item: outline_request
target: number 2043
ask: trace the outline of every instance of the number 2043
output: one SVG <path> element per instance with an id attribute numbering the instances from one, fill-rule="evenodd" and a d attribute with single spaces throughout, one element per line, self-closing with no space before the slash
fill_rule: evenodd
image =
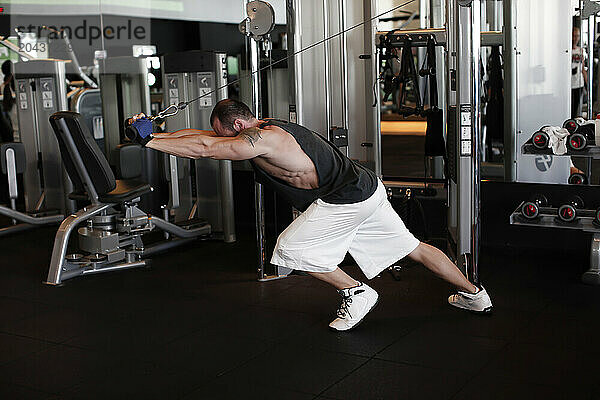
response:
<path id="1" fill-rule="evenodd" d="M 20 43 L 19 47 L 21 51 L 30 52 L 34 51 L 37 52 L 45 52 L 47 47 L 46 43 L 39 43 L 35 42 L 37 43 Z"/>

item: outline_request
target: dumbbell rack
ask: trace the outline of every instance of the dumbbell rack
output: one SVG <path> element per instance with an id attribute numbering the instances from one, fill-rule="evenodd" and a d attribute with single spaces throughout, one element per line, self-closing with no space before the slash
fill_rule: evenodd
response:
<path id="1" fill-rule="evenodd" d="M 589 146 L 581 150 L 573 150 L 567 147 L 567 153 L 560 156 L 573 156 L 583 158 L 587 158 L 587 171 L 586 175 L 588 183 L 592 181 L 591 171 L 592 167 L 592 159 L 600 159 L 600 147 L 596 146 Z M 529 141 L 523 144 L 522 149 L 522 154 L 537 155 L 547 155 L 556 156 L 550 148 L 544 149 L 543 150 L 536 148 L 533 144 Z"/>
<path id="2" fill-rule="evenodd" d="M 590 256 L 590 267 L 582 276 L 582 282 L 589 284 L 600 285 L 600 226 L 595 225 L 593 222 L 595 210 L 578 210 L 578 219 L 572 222 L 564 222 L 558 219 L 557 214 L 557 208 L 549 207 L 540 207 L 540 214 L 538 218 L 534 219 L 528 219 L 522 216 L 520 211 L 524 203 L 523 201 L 513 212 L 510 217 L 510 221 L 511 225 L 521 225 L 535 227 L 555 228 L 577 230 L 592 234 Z M 590 146 L 582 150 L 576 151 L 569 149 L 563 156 L 574 156 L 588 158 L 588 164 L 593 159 L 600 159 L 600 147 L 596 146 Z M 523 154 L 538 155 L 549 155 L 556 156 L 550 148 L 541 150 L 534 147 L 530 142 L 526 142 L 521 149 Z M 588 181 L 590 181 L 591 168 L 588 168 Z"/>
<path id="3" fill-rule="evenodd" d="M 577 210 L 577 219 L 572 222 L 564 222 L 557 218 L 557 208 L 551 207 L 540 207 L 540 215 L 535 219 L 529 219 L 521 215 L 521 209 L 525 202 L 521 202 L 519 205 L 511 215 L 510 220 L 511 225 L 520 225 L 541 227 L 556 228 L 579 230 L 590 233 L 596 234 L 596 233 L 600 234 L 600 226 L 595 225 L 593 222 L 595 210 L 591 210 L 583 209 Z"/>
<path id="4" fill-rule="evenodd" d="M 584 149 L 575 151 L 567 148 L 567 152 L 561 156 L 567 156 L 586 157 L 594 159 L 600 159 L 600 147 L 596 146 L 589 146 Z M 526 142 L 522 147 L 522 154 L 539 155 L 549 155 L 556 156 L 550 148 L 541 150 L 534 147 L 533 144 Z"/>
<path id="5" fill-rule="evenodd" d="M 558 219 L 557 214 L 557 208 L 549 207 L 540 207 L 539 216 L 535 219 L 528 219 L 521 215 L 521 210 L 525 202 L 522 202 L 512 213 L 510 217 L 510 225 L 520 225 L 534 227 L 538 227 L 555 228 L 577 230 L 592 234 L 590 256 L 590 264 L 589 268 L 582 276 L 582 282 L 587 284 L 600 285 L 600 226 L 595 225 L 593 222 L 595 210 L 578 210 L 578 219 L 572 222 L 564 222 Z"/>

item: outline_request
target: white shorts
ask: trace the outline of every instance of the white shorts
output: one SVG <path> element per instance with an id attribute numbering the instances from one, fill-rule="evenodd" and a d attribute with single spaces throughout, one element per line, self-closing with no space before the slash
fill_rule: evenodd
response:
<path id="1" fill-rule="evenodd" d="M 377 190 L 369 199 L 354 204 L 335 204 L 327 203 L 319 199 L 314 202 L 280 234 L 271 260 L 272 264 L 296 270 L 325 273 L 334 271 L 343 260 L 347 252 L 351 254 L 367 278 L 371 279 L 398 260 L 410 254 L 421 243 L 408 230 L 399 216 L 389 203 L 384 185 L 380 180 Z"/>

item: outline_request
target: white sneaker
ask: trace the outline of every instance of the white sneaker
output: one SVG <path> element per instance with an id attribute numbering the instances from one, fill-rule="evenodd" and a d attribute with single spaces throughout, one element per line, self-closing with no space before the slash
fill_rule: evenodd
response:
<path id="1" fill-rule="evenodd" d="M 450 296 L 448 299 L 449 304 L 455 307 L 472 311 L 478 313 L 491 313 L 493 308 L 491 300 L 485 288 L 481 287 L 476 294 L 460 291 L 456 294 Z"/>
<path id="2" fill-rule="evenodd" d="M 337 312 L 337 318 L 329 324 L 330 328 L 337 331 L 346 331 L 351 329 L 358 325 L 363 320 L 367 313 L 374 308 L 378 301 L 378 293 L 366 284 L 361 283 L 357 286 L 337 291 L 342 295 L 342 302 Z"/>

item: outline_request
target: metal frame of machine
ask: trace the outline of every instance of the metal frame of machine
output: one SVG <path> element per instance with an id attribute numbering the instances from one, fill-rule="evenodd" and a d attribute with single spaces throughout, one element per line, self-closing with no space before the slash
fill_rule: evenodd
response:
<path id="1" fill-rule="evenodd" d="M 0 236 L 6 235 L 27 230 L 41 225 L 56 224 L 60 223 L 64 218 L 63 214 L 50 215 L 26 213 L 17 210 L 16 202 L 19 196 L 17 180 L 17 174 L 25 173 L 26 163 L 25 151 L 23 143 L 17 142 L 12 143 L 4 143 L 0 144 L 1 170 L 7 176 L 10 207 L 0 206 L 0 214 L 4 215 L 12 219 L 12 224 L 6 227 L 0 228 Z"/>
<path id="2" fill-rule="evenodd" d="M 384 32 L 376 34 L 379 40 L 386 40 L 388 46 L 402 46 L 408 39 L 412 46 L 426 46 L 428 39 L 433 37 L 437 44 L 445 46 L 446 81 L 453 84 L 447 85 L 446 98 L 447 142 L 449 179 L 448 192 L 448 249 L 460 268 L 476 284 L 479 279 L 478 269 L 480 228 L 481 133 L 479 85 L 480 71 L 479 64 L 482 35 L 486 41 L 495 42 L 502 37 L 501 33 L 493 32 L 480 35 L 481 13 L 480 0 L 453 0 L 448 2 L 446 13 L 446 28 L 397 31 L 390 35 Z M 387 183 L 388 187 L 396 187 L 397 183 Z"/>
<path id="3" fill-rule="evenodd" d="M 328 138 L 351 158 L 362 163 L 381 175 L 379 121 L 379 111 L 373 105 L 372 92 L 378 76 L 377 70 L 375 38 L 377 21 L 372 19 L 377 13 L 377 5 L 375 0 L 360 1 L 334 0 L 294 0 L 287 2 L 288 28 L 287 26 L 288 50 L 294 53 L 319 41 L 334 36 L 319 46 L 290 60 L 288 64 L 290 79 L 290 107 L 289 120 L 300 124 Z M 362 21 L 361 25 L 349 30 L 357 21 Z"/>
<path id="4" fill-rule="evenodd" d="M 64 215 L 72 210 L 75 205 L 65 197 L 71 186 L 70 180 L 64 172 L 58 151 L 58 144 L 52 134 L 47 119 L 53 112 L 67 109 L 65 77 L 65 60 L 44 60 L 30 59 L 16 64 L 15 71 L 17 95 L 17 111 L 20 129 L 19 136 L 14 138 L 15 142 L 2 144 L 2 168 L 8 180 L 10 207 L 0 206 L 0 213 L 12 219 L 12 224 L 0 229 L 0 236 L 31 229 L 40 225 L 58 224 L 64 219 Z M 25 212 L 17 211 L 16 203 L 19 193 L 17 185 L 17 174 L 23 174 L 23 191 L 25 203 Z"/>
<path id="5" fill-rule="evenodd" d="M 193 218 L 198 215 L 209 220 L 214 234 L 222 235 L 222 239 L 228 244 L 236 241 L 235 228 L 232 171 L 232 162 L 228 160 L 199 159 L 193 160 L 167 155 L 168 176 L 170 197 L 168 206 L 164 210 L 172 210 L 176 221 Z M 181 53 L 166 54 L 162 58 L 163 77 L 166 87 L 164 94 L 164 104 L 169 105 L 177 104 L 188 99 L 198 97 L 220 88 L 210 96 L 200 98 L 198 102 L 190 105 L 173 116 L 166 119 L 166 127 L 169 132 L 188 128 L 210 130 L 210 114 L 217 101 L 227 98 L 227 74 L 225 53 L 201 51 L 190 51 Z M 169 216 L 165 212 L 165 220 Z M 192 174 L 195 181 L 192 183 Z"/>
<path id="6" fill-rule="evenodd" d="M 23 178 L 24 182 L 25 204 L 27 212 L 37 212 L 43 208 L 52 209 L 64 215 L 73 209 L 73 204 L 66 200 L 66 195 L 71 189 L 69 180 L 62 167 L 58 145 L 48 121 L 48 117 L 54 112 L 68 109 L 66 97 L 65 72 L 65 62 L 56 60 L 33 60 L 15 64 L 15 76 L 18 101 L 17 100 L 20 137 L 14 139 L 23 143 L 26 151 L 27 166 Z"/>
<path id="7" fill-rule="evenodd" d="M 262 118 L 262 102 L 260 67 L 261 46 L 265 50 L 270 51 L 271 44 L 269 35 L 274 27 L 274 11 L 268 2 L 260 1 L 254 1 L 246 0 L 246 7 L 247 18 L 240 23 L 240 32 L 247 36 L 249 42 L 251 103 L 251 110 L 258 119 Z M 255 192 L 254 200 L 257 248 L 258 252 L 257 269 L 259 281 L 268 281 L 287 277 L 293 270 L 279 266 L 268 265 L 266 252 L 267 240 L 266 236 L 264 190 L 262 183 L 255 182 Z"/>

